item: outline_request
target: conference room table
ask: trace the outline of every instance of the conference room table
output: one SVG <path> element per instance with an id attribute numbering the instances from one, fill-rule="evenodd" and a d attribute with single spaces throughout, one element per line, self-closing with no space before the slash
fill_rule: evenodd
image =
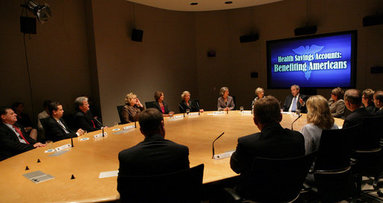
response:
<path id="1" fill-rule="evenodd" d="M 131 147 L 144 140 L 144 136 L 140 132 L 138 122 L 123 125 L 111 126 L 105 129 L 103 137 L 101 130 L 83 135 L 73 139 L 73 147 L 67 147 L 71 142 L 70 138 L 49 144 L 43 148 L 39 148 L 23 153 L 0 162 L 0 174 L 1 178 L 0 191 L 0 202 L 93 202 L 115 200 L 119 198 L 119 194 L 117 190 L 117 171 L 119 166 L 118 153 L 123 150 Z M 177 114 L 172 117 L 165 117 L 165 138 L 189 147 L 189 158 L 191 167 L 201 164 L 205 165 L 203 180 L 204 184 L 213 182 L 236 176 L 230 167 L 230 157 L 216 159 L 212 159 L 212 143 L 220 134 L 224 133 L 215 143 L 215 154 L 221 154 L 235 150 L 238 138 L 247 135 L 259 132 L 253 121 L 251 111 L 242 111 L 216 112 L 211 111 L 200 113 L 183 114 Z M 35 182 L 23 176 L 34 171 L 40 171 L 53 177 L 47 181 Z M 299 117 L 293 113 L 283 113 L 282 126 L 291 129 L 293 121 Z M 306 115 L 304 114 L 293 125 L 294 130 L 300 130 L 306 123 Z M 336 119 L 336 125 L 343 126 L 343 120 Z M 100 178 L 100 172 L 108 172 L 105 178 Z"/>

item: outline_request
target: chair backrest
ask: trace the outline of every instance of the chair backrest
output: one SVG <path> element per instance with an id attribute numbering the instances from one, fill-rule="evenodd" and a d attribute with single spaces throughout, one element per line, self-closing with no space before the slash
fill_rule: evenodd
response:
<path id="1" fill-rule="evenodd" d="M 119 105 L 118 107 L 117 105 L 117 109 L 120 121 L 120 124 L 125 124 L 126 122 L 123 118 L 122 113 L 124 106 L 123 105 Z"/>
<path id="2" fill-rule="evenodd" d="M 350 159 L 356 147 L 355 144 L 356 144 L 355 140 L 361 126 L 358 126 L 354 126 L 350 128 L 344 129 L 337 129 L 323 130 L 321 136 L 319 148 L 317 153 L 317 157 L 315 161 L 315 171 L 340 171 L 350 167 Z"/>
<path id="3" fill-rule="evenodd" d="M 44 131 L 44 136 L 45 134 L 44 140 L 41 140 L 44 142 L 48 140 L 52 140 L 51 135 L 48 134 L 46 130 L 47 128 L 47 122 L 49 118 L 50 117 L 46 118 L 40 119 L 40 121 L 43 127 Z"/>
<path id="4" fill-rule="evenodd" d="M 360 151 L 374 151 L 377 149 L 381 148 L 380 145 L 380 138 L 382 138 L 383 129 L 382 127 L 383 121 L 383 117 L 381 116 L 370 116 L 372 117 L 367 117 L 363 119 L 362 125 L 362 129 L 357 137 L 357 150 Z"/>
<path id="5" fill-rule="evenodd" d="M 117 188 L 120 194 L 120 198 L 122 202 L 172 202 L 201 202 L 202 184 L 204 164 L 202 164 L 192 168 L 170 173 L 158 175 L 146 176 L 140 176 L 118 177 L 118 186 Z"/>
<path id="6" fill-rule="evenodd" d="M 240 193 L 244 198 L 264 202 L 286 202 L 291 201 L 298 197 L 302 188 L 303 183 L 315 156 L 315 153 L 299 157 L 279 159 L 263 158 L 259 157 L 254 160 L 251 171 L 249 175 L 241 177 L 241 186 Z"/>
<path id="7" fill-rule="evenodd" d="M 146 109 L 151 108 L 156 108 L 155 105 L 155 101 L 148 101 L 150 102 L 145 102 Z"/>

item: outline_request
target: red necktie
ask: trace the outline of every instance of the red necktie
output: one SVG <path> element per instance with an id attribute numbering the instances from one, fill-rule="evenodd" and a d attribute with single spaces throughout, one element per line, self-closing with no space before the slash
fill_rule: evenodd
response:
<path id="1" fill-rule="evenodd" d="M 30 144 L 24 137 L 20 129 L 14 125 L 13 126 L 16 131 L 21 137 L 21 139 L 22 137 L 24 141 L 28 144 Z"/>
<path id="2" fill-rule="evenodd" d="M 94 128 L 96 128 L 95 124 L 93 120 L 91 120 L 92 123 Z"/>

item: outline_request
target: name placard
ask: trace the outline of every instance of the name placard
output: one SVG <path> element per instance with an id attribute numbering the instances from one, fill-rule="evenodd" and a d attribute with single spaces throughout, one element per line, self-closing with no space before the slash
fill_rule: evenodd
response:
<path id="1" fill-rule="evenodd" d="M 216 111 L 211 114 L 207 114 L 210 115 L 224 115 L 228 112 L 222 111 Z"/>
<path id="2" fill-rule="evenodd" d="M 100 138 L 102 138 L 103 136 L 103 134 L 101 133 L 94 135 L 94 137 L 95 139 Z M 108 135 L 107 132 L 104 132 L 104 136 L 105 137 Z"/>
<path id="3" fill-rule="evenodd" d="M 184 119 L 184 116 L 182 115 L 177 115 L 170 117 L 169 121 L 170 120 L 175 121 L 176 120 L 180 120 Z"/>
<path id="4" fill-rule="evenodd" d="M 241 112 L 243 116 L 244 115 L 252 115 L 252 112 L 249 110 L 245 110 Z"/>
<path id="5" fill-rule="evenodd" d="M 231 157 L 232 153 L 233 155 L 234 150 L 232 151 L 230 151 L 219 154 L 214 155 L 213 159 L 219 160 L 217 159 L 222 159 L 226 158 Z"/>
<path id="6" fill-rule="evenodd" d="M 191 112 L 193 113 L 189 113 L 188 116 L 193 117 L 199 116 L 199 113 L 197 112 Z"/>
<path id="7" fill-rule="evenodd" d="M 66 144 L 59 147 L 57 147 L 54 149 L 58 152 L 59 151 L 61 151 L 65 149 L 71 148 L 71 144 Z"/>
<path id="8" fill-rule="evenodd" d="M 133 129 L 136 127 L 133 125 L 129 125 L 131 126 L 127 126 L 123 127 L 123 130 L 128 130 Z"/>

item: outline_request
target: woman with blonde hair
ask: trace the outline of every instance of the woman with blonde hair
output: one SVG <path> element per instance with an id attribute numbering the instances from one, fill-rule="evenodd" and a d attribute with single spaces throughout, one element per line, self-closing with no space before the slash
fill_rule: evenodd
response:
<path id="1" fill-rule="evenodd" d="M 127 123 L 138 121 L 139 114 L 145 109 L 135 94 L 131 92 L 132 93 L 127 94 L 125 98 L 125 104 L 126 104 L 123 109 L 122 114 L 124 121 Z"/>
<path id="2" fill-rule="evenodd" d="M 322 130 L 333 129 L 338 129 L 338 126 L 334 124 L 334 119 L 330 112 L 329 106 L 327 101 L 322 95 L 316 95 L 311 97 L 307 100 L 306 104 L 308 112 L 307 115 L 307 124 L 302 128 L 301 132 L 303 135 L 305 140 L 305 144 L 306 154 L 308 154 L 312 152 L 317 151 L 319 147 Z"/>

